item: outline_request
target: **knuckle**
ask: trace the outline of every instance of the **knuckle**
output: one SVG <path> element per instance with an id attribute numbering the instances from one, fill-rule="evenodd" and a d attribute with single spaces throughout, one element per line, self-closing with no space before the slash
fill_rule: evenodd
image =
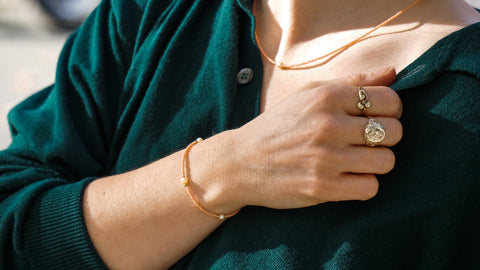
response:
<path id="1" fill-rule="evenodd" d="M 330 141 L 338 137 L 341 132 L 342 125 L 338 119 L 332 115 L 328 114 L 322 114 L 310 118 L 308 125 L 309 125 L 308 129 L 311 129 L 310 135 L 312 140 L 317 143 L 321 142 Z"/>
<path id="2" fill-rule="evenodd" d="M 318 177 L 322 175 L 319 173 L 325 174 L 326 172 L 335 173 L 336 170 L 340 170 L 338 168 L 338 164 L 342 164 L 340 163 L 343 162 L 342 155 L 337 152 L 334 147 L 329 146 L 325 146 L 323 147 L 319 147 L 321 148 L 317 151 L 316 168 Z"/>
<path id="3" fill-rule="evenodd" d="M 322 122 L 321 124 L 321 119 L 315 115 L 309 115 L 303 119 L 302 124 L 298 126 L 299 133 L 298 133 L 301 139 L 306 147 L 312 147 L 316 145 L 317 143 L 317 138 L 319 135 L 319 129 L 321 128 Z"/>
<path id="4" fill-rule="evenodd" d="M 313 198 L 317 198 L 317 199 L 326 197 L 325 196 L 325 194 L 328 194 L 330 188 L 331 182 L 332 181 L 324 178 L 324 177 L 317 174 L 314 178 L 314 179 L 310 186 L 310 193 L 309 195 Z"/>
<path id="5" fill-rule="evenodd" d="M 328 89 L 327 87 L 324 86 L 318 87 L 305 92 L 309 93 L 305 96 L 305 98 L 303 106 L 302 111 L 308 113 L 317 112 L 322 110 L 327 106 L 329 105 L 329 101 L 331 98 L 332 93 Z"/>
<path id="6" fill-rule="evenodd" d="M 313 100 L 315 104 L 321 104 L 327 101 L 330 94 L 330 91 L 326 91 L 327 88 L 323 86 L 318 88 L 317 88 L 313 91 L 312 92 L 314 96 L 313 95 Z"/>
<path id="7" fill-rule="evenodd" d="M 330 115 L 322 115 L 321 120 L 320 118 L 317 124 L 319 124 L 317 126 L 319 135 L 330 135 L 335 134 L 339 127 L 339 124 L 336 118 Z"/>
<path id="8" fill-rule="evenodd" d="M 338 86 L 332 85 L 322 85 L 316 89 L 317 95 L 317 101 L 321 102 L 330 103 L 332 102 L 332 99 L 336 99 L 336 97 L 338 92 L 337 87 L 338 89 Z"/>
<path id="9" fill-rule="evenodd" d="M 308 191 L 309 195 L 313 198 L 325 198 L 327 194 L 331 191 L 335 181 L 334 181 L 331 173 L 328 173 L 329 164 L 331 164 L 330 155 L 324 151 L 320 151 L 315 157 L 311 159 L 312 161 L 311 163 L 310 161 L 308 166 L 310 167 L 305 170 L 309 171 L 307 178 L 308 183 Z"/>
<path id="10" fill-rule="evenodd" d="M 366 84 L 367 80 L 367 74 L 362 73 L 358 73 L 356 74 L 352 74 L 348 75 L 346 79 L 346 83 L 349 85 L 361 85 L 359 86 Z"/>
<path id="11" fill-rule="evenodd" d="M 315 89 L 320 87 L 324 84 L 322 83 L 324 82 L 318 81 L 312 80 L 314 81 L 310 81 L 306 83 L 303 87 L 301 87 L 300 91 L 305 90 L 311 89 Z"/>
<path id="12" fill-rule="evenodd" d="M 315 141 L 312 145 L 306 144 L 301 151 L 304 153 L 303 163 L 303 167 L 311 178 L 313 182 L 321 180 L 323 175 L 322 173 L 328 166 L 331 162 L 330 161 L 332 158 L 332 154 L 330 150 L 326 147 L 319 146 Z"/>

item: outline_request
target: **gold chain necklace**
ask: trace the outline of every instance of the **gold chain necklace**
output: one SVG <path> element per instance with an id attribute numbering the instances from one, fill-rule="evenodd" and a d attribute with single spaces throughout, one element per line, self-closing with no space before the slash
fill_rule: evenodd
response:
<path id="1" fill-rule="evenodd" d="M 266 54 L 259 41 L 256 27 L 254 32 L 256 41 L 261 54 L 267 61 L 279 68 L 283 70 L 295 70 L 308 69 L 316 67 L 328 62 L 330 60 L 344 51 L 361 41 L 369 35 L 375 31 L 386 25 L 422 1 L 420 0 L 416 0 L 408 6 L 398 12 L 369 31 L 352 41 L 341 47 L 330 52 L 326 54 L 310 60 L 296 64 L 288 65 L 280 61 L 273 59 Z M 257 0 L 254 0 L 253 7 L 253 14 L 255 17 L 256 5 Z M 325 60 L 323 62 L 315 64 L 313 63 L 321 60 Z"/>

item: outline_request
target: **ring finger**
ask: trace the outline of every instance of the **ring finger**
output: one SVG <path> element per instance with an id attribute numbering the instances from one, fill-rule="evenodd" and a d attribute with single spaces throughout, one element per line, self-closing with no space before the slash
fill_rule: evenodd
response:
<path id="1" fill-rule="evenodd" d="M 349 116 L 343 121 L 344 125 L 344 136 L 343 140 L 348 142 L 348 144 L 352 145 L 361 146 L 365 146 L 367 143 L 365 135 L 367 125 L 369 124 L 369 118 L 366 117 L 353 117 Z M 390 147 L 395 145 L 401 140 L 403 133 L 403 128 L 399 120 L 389 117 L 376 117 L 371 119 L 373 119 L 382 126 L 385 132 L 385 137 L 382 141 L 377 143 L 376 145 Z"/>

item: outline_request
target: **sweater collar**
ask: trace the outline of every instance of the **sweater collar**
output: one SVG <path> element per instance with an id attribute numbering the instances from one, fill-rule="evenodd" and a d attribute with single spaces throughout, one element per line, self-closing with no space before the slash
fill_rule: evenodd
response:
<path id="1" fill-rule="evenodd" d="M 236 0 L 237 4 L 245 11 L 250 14 L 252 13 L 253 1 L 254 0 Z"/>
<path id="2" fill-rule="evenodd" d="M 459 30 L 440 40 L 422 55 L 398 74 L 396 83 L 391 87 L 399 91 L 416 87 L 429 82 L 443 72 L 463 72 L 471 74 L 480 80 L 480 34 L 480 23 L 476 23 Z"/>

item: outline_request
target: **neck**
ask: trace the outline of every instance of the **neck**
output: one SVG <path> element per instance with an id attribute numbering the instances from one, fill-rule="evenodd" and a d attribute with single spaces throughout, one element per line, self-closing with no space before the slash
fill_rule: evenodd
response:
<path id="1" fill-rule="evenodd" d="M 347 0 L 257 0 L 258 10 L 277 22 L 278 26 L 285 30 L 299 30 L 306 31 L 309 25 L 321 24 L 328 28 L 335 28 L 335 30 L 358 28 L 362 27 L 367 28 L 379 23 L 414 2 L 416 0 L 359 0 L 355 1 Z M 451 13 L 452 9 L 460 5 L 466 5 L 464 0 L 422 0 L 418 8 L 413 9 L 397 20 L 403 22 L 422 19 L 434 19 L 435 21 L 448 23 L 449 17 L 445 18 L 443 14 L 437 14 L 441 12 Z"/>
<path id="2" fill-rule="evenodd" d="M 323 46 L 326 52 L 339 46 L 344 45 L 346 40 L 350 41 L 376 26 L 388 18 L 412 4 L 415 0 L 298 0 L 256 0 L 257 31 L 261 42 L 267 54 L 278 59 L 288 59 L 293 55 L 298 54 L 298 49 L 305 51 L 305 44 L 314 40 L 323 40 L 321 44 L 328 44 L 323 41 L 328 41 L 329 46 Z M 433 24 L 438 25 L 446 29 L 450 26 L 457 28 L 479 21 L 477 12 L 472 9 L 462 0 L 423 0 L 418 4 L 375 33 L 376 34 L 385 34 L 408 31 L 412 29 L 416 29 L 425 24 Z M 317 50 L 316 55 L 321 54 Z M 320 49 L 317 45 L 315 50 Z"/>
<path id="3" fill-rule="evenodd" d="M 399 0 L 391 1 L 387 0 L 373 1 L 330 0 L 257 0 L 259 12 L 269 15 L 270 19 L 274 20 L 283 31 L 297 31 L 308 32 L 308 26 L 320 24 L 326 26 L 323 28 L 334 28 L 337 30 L 362 27 L 363 26 L 368 27 L 382 20 L 406 6 L 414 0 Z"/>

